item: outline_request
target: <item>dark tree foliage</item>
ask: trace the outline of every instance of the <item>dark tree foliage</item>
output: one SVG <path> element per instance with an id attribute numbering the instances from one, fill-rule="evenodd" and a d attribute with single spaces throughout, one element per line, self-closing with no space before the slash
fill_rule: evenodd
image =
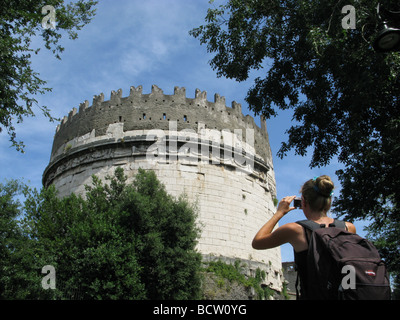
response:
<path id="1" fill-rule="evenodd" d="M 176 199 L 167 194 L 164 187 L 158 180 L 153 172 L 140 170 L 132 184 L 127 184 L 122 168 L 117 168 L 113 177 L 108 177 L 108 183 L 104 183 L 94 176 L 92 186 L 86 186 L 86 194 L 85 198 L 73 194 L 62 199 L 58 198 L 56 189 L 52 186 L 39 192 L 14 182 L 0 185 L 0 232 L 1 240 L 0 252 L 1 258 L 0 299 L 178 299 L 194 299 L 200 297 L 200 271 L 201 256 L 195 249 L 199 235 L 199 231 L 196 225 L 196 211 L 184 198 Z M 43 289 L 42 280 L 45 275 L 40 272 L 45 265 L 54 266 L 56 273 L 56 289 Z M 23 206 L 15 198 L 17 192 L 23 190 L 26 198 Z M 23 219 L 16 219 L 21 213 L 25 213 Z"/>
<path id="2" fill-rule="evenodd" d="M 43 39 L 45 48 L 52 51 L 56 58 L 60 59 L 60 54 L 65 50 L 59 43 L 63 31 L 67 32 L 70 39 L 77 39 L 77 31 L 90 22 L 95 13 L 94 7 L 98 1 L 86 0 L 80 0 L 66 4 L 61 0 L 1 0 L 0 5 L 0 134 L 6 128 L 12 144 L 18 151 L 23 151 L 24 143 L 16 140 L 15 124 L 23 122 L 24 117 L 34 116 L 33 105 L 37 105 L 41 110 L 51 121 L 55 120 L 50 114 L 50 109 L 46 106 L 39 105 L 35 96 L 52 90 L 45 86 L 47 82 L 39 78 L 39 74 L 31 68 L 31 54 L 38 54 L 41 48 L 32 48 L 32 38 L 38 36 Z M 55 16 L 55 25 L 50 24 L 51 20 L 45 17 L 52 11 L 46 9 L 44 15 L 41 10 L 46 6 L 53 6 Z M 43 28 L 43 18 L 45 23 Z"/>
<path id="3" fill-rule="evenodd" d="M 397 261 L 400 241 L 399 229 L 391 226 L 399 224 L 400 210 L 400 100 L 400 52 L 381 53 L 375 52 L 372 46 L 381 22 L 377 14 L 378 1 L 391 11 L 400 11 L 398 1 L 362 0 L 358 1 L 298 0 L 230 0 L 209 9 L 206 18 L 206 24 L 192 30 L 190 34 L 199 39 L 214 55 L 210 63 L 218 75 L 242 81 L 248 79 L 250 70 L 265 69 L 265 76 L 256 78 L 246 97 L 250 109 L 269 118 L 278 114 L 279 110 L 292 109 L 293 113 L 292 126 L 287 130 L 288 140 L 282 143 L 278 155 L 283 158 L 290 150 L 294 150 L 296 155 L 304 156 L 311 149 L 313 153 L 310 167 L 328 166 L 332 158 L 337 158 L 344 168 L 337 172 L 342 188 L 341 193 L 334 204 L 334 210 L 348 220 L 369 219 L 374 222 L 369 231 L 387 242 L 382 245 L 383 256 L 389 261 Z M 356 14 L 356 29 L 343 29 L 342 20 L 348 19 L 341 9 L 347 5 L 354 6 Z M 399 264 L 390 264 L 391 271 L 399 273 Z M 386 245 L 392 249 L 383 250 Z"/>

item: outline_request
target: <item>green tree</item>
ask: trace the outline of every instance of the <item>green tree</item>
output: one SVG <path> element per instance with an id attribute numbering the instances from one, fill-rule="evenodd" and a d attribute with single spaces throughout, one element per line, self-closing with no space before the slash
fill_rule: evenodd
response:
<path id="1" fill-rule="evenodd" d="M 6 223 L 13 224 L 16 236 L 2 234 L 1 261 L 2 273 L 0 279 L 0 287 L 5 288 L 0 294 L 0 298 L 7 299 L 191 299 L 198 298 L 200 293 L 200 271 L 201 256 L 195 249 L 199 231 L 196 226 L 196 215 L 193 207 L 184 198 L 176 200 L 166 193 L 164 186 L 158 181 L 154 173 L 140 170 L 133 183 L 128 185 L 122 169 L 118 168 L 115 172 L 115 176 L 107 178 L 108 183 L 104 183 L 93 175 L 92 186 L 86 186 L 85 198 L 73 194 L 62 199 L 58 198 L 56 189 L 52 186 L 41 191 L 26 189 L 24 207 L 18 206 L 12 219 L 0 219 L 2 230 Z M 56 289 L 43 290 L 41 283 L 42 279 L 45 275 L 41 273 L 42 267 L 50 264 L 56 269 Z M 0 201 L 6 204 L 3 211 L 14 208 L 17 204 L 12 198 L 15 186 L 1 186 Z M 17 224 L 14 217 L 22 212 L 26 215 Z"/>
<path id="2" fill-rule="evenodd" d="M 121 207 L 120 211 L 125 213 L 122 218 L 121 225 L 128 229 L 134 229 L 134 239 L 136 246 L 138 262 L 144 269 L 141 278 L 146 287 L 148 299 L 190 299 L 199 298 L 200 292 L 200 277 L 199 273 L 201 261 L 201 256 L 195 249 L 200 231 L 196 224 L 196 208 L 190 205 L 185 197 L 181 197 L 177 200 L 167 194 L 164 186 L 160 182 L 153 171 L 145 171 L 140 169 L 131 188 L 127 188 L 124 199 L 118 200 Z"/>
<path id="3" fill-rule="evenodd" d="M 6 128 L 12 144 L 17 150 L 23 151 L 23 142 L 16 139 L 15 123 L 21 123 L 25 117 L 34 116 L 33 105 L 37 105 L 46 117 L 53 121 L 54 119 L 50 114 L 50 109 L 46 106 L 39 105 L 35 96 L 52 90 L 46 86 L 46 81 L 39 78 L 39 74 L 31 68 L 31 54 L 38 54 L 41 48 L 32 48 L 32 37 L 39 36 L 43 39 L 45 48 L 52 51 L 56 58 L 60 59 L 60 55 L 65 49 L 58 43 L 62 36 L 61 31 L 66 31 L 71 39 L 76 39 L 78 31 L 91 20 L 95 13 L 94 7 L 97 1 L 87 0 L 80 0 L 66 4 L 61 0 L 2 0 L 0 4 L 0 132 Z M 41 13 L 44 6 L 52 6 L 55 10 L 56 25 L 54 29 L 50 27 L 49 22 L 45 23 L 45 29 L 42 25 L 43 20 L 51 11 L 45 11 L 46 15 Z"/>
<path id="4" fill-rule="evenodd" d="M 400 248 L 399 244 L 398 231 L 400 228 L 400 224 L 398 220 L 390 220 L 382 221 L 380 218 L 379 221 L 374 221 L 367 229 L 371 238 L 383 257 L 387 258 L 385 262 L 390 272 L 391 280 L 393 285 L 392 288 L 393 292 L 392 299 L 400 300 L 400 270 L 399 272 L 400 257 L 399 252 Z"/>
<path id="5" fill-rule="evenodd" d="M 119 212 L 108 202 L 106 190 L 99 180 L 93 177 L 94 186 L 87 196 L 87 200 L 73 194 L 62 199 L 58 199 L 56 189 L 52 186 L 39 192 L 32 192 L 28 197 L 25 203 L 26 217 L 25 226 L 35 243 L 35 252 L 42 265 L 38 266 L 40 271 L 44 265 L 53 265 L 56 271 L 56 290 L 42 290 L 37 298 L 48 298 L 42 294 L 51 295 L 51 298 L 64 299 L 141 299 L 145 297 L 144 287 L 140 280 L 140 273 L 141 269 L 137 262 L 133 243 L 129 241 L 128 235 L 122 234 L 117 221 Z"/>
<path id="6" fill-rule="evenodd" d="M 288 140 L 282 143 L 278 155 L 283 158 L 291 149 L 297 155 L 305 156 L 310 149 L 313 153 L 310 167 L 326 166 L 335 156 L 345 168 L 336 172 L 343 188 L 335 204 L 335 211 L 351 221 L 357 219 L 370 219 L 379 223 L 371 225 L 375 233 L 389 220 L 399 224 L 400 188 L 400 141 L 397 136 L 400 131 L 400 52 L 378 53 L 373 50 L 372 44 L 380 23 L 376 11 L 378 0 L 345 1 L 311 0 L 231 0 L 222 5 L 210 8 L 205 18 L 206 24 L 192 30 L 190 34 L 199 39 L 214 56 L 210 62 L 217 75 L 242 81 L 248 79 L 250 70 L 265 69 L 265 76 L 256 78 L 246 97 L 250 110 L 269 118 L 278 114 L 278 110 L 293 109 L 293 125 L 287 130 Z M 356 10 L 356 29 L 345 29 L 341 26 L 345 16 L 341 9 L 346 5 L 353 5 Z M 400 229 L 388 228 L 392 242 L 400 243 Z M 389 0 L 384 2 L 387 8 L 399 11 L 398 1 Z M 393 260 L 394 251 L 387 251 L 383 253 L 387 260 Z M 399 270 L 399 264 L 391 265 L 392 271 Z"/>
<path id="7" fill-rule="evenodd" d="M 0 299 L 9 296 L 14 286 L 15 281 L 19 280 L 13 276 L 14 263 L 17 260 L 15 254 L 16 250 L 19 246 L 23 237 L 21 228 L 19 226 L 17 221 L 21 208 L 21 203 L 17 198 L 22 192 L 23 187 L 21 183 L 15 180 L 11 180 L 4 184 L 0 184 Z"/>
<path id="8" fill-rule="evenodd" d="M 41 280 L 40 271 L 43 265 L 44 265 L 39 256 L 36 244 L 28 232 L 22 226 L 21 221 L 21 217 L 23 213 L 23 205 L 20 200 L 26 194 L 30 192 L 29 187 L 22 182 L 15 180 L 11 180 L 4 184 L 0 184 L 0 299 L 35 299 L 39 296 L 45 297 L 49 297 L 48 293 L 44 292 L 40 287 Z"/>

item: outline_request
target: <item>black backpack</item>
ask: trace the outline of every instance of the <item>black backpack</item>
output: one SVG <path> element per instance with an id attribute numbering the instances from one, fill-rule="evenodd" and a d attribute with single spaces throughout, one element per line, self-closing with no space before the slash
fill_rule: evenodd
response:
<path id="1" fill-rule="evenodd" d="M 310 220 L 297 221 L 301 226 L 312 231 L 310 239 L 308 239 L 308 233 L 306 232 L 308 244 L 309 244 L 307 256 L 307 284 L 303 292 L 302 299 L 320 300 L 390 300 L 391 291 L 388 277 L 386 267 L 374 245 L 369 241 L 356 234 L 351 233 L 346 230 L 344 221 L 336 220 L 325 229 L 325 225 L 320 225 Z M 296 290 L 297 292 L 298 279 L 296 282 Z"/>

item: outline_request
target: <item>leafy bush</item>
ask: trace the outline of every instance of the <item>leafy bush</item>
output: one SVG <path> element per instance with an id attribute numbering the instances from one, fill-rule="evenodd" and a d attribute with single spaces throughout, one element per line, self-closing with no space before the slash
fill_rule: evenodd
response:
<path id="1" fill-rule="evenodd" d="M 183 197 L 176 199 L 170 196 L 152 171 L 139 170 L 132 184 L 127 184 L 122 168 L 117 168 L 114 176 L 105 178 L 110 183 L 104 183 L 93 175 L 92 186 L 86 186 L 86 197 L 71 195 L 62 199 L 58 199 L 56 189 L 52 186 L 39 192 L 22 186 L 0 185 L 0 217 L 1 257 L 0 298 L 7 299 L 191 299 L 198 298 L 200 293 L 200 282 L 199 273 L 201 257 L 195 249 L 199 232 L 196 226 L 196 209 Z M 56 290 L 44 290 L 41 285 L 42 277 L 41 270 L 44 265 L 53 265 L 56 271 Z M 18 188 L 23 189 L 26 198 L 24 206 L 14 199 Z M 18 220 L 16 216 L 24 212 L 24 219 Z M 8 228 L 10 232 L 3 232 Z"/>

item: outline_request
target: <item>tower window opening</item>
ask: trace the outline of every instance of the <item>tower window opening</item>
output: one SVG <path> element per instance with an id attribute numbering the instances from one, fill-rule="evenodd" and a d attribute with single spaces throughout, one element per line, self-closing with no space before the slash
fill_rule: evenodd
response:
<path id="1" fill-rule="evenodd" d="M 187 120 L 187 116 L 185 114 L 183 117 L 183 121 L 186 122 Z"/>
<path id="2" fill-rule="evenodd" d="M 144 121 L 146 119 L 146 115 L 147 114 L 143 113 L 143 117 Z"/>
<path id="3" fill-rule="evenodd" d="M 166 113 L 163 113 L 163 120 L 166 120 Z"/>

